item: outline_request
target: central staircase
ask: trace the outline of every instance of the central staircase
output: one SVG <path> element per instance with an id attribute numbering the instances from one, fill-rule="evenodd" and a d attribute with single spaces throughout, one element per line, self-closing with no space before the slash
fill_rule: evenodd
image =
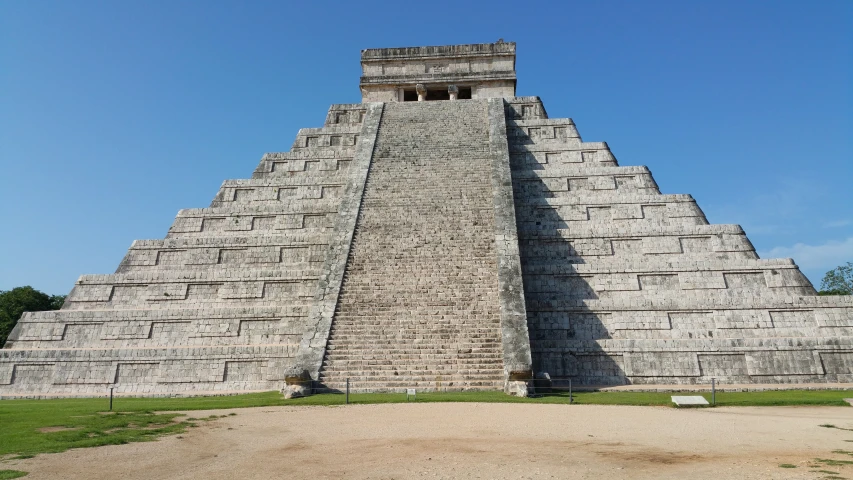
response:
<path id="1" fill-rule="evenodd" d="M 450 390 L 501 389 L 503 380 L 499 300 L 487 109 L 487 101 L 468 100 L 451 102 L 421 102 L 385 104 L 346 271 L 319 380 L 326 389 L 342 390 L 348 377 L 353 391 Z"/>

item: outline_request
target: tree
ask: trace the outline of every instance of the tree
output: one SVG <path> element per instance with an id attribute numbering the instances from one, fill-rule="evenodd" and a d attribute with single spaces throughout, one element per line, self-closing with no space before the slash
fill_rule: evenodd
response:
<path id="1" fill-rule="evenodd" d="M 8 291 L 0 291 L 0 347 L 5 343 L 11 331 L 24 312 L 29 312 L 51 310 L 56 310 L 60 308 L 64 302 L 65 296 L 50 296 L 29 286 L 18 287 Z"/>
<path id="2" fill-rule="evenodd" d="M 16 323 L 4 310 L 0 310 L 0 347 L 5 343 L 6 339 L 11 331 L 14 327 Z"/>
<path id="3" fill-rule="evenodd" d="M 57 310 L 61 309 L 64 304 L 67 295 L 52 295 L 50 298 L 51 306 L 50 310 Z"/>
<path id="4" fill-rule="evenodd" d="M 839 266 L 834 269 L 827 272 L 821 283 L 820 295 L 853 295 L 853 262 L 847 262 L 846 265 Z"/>

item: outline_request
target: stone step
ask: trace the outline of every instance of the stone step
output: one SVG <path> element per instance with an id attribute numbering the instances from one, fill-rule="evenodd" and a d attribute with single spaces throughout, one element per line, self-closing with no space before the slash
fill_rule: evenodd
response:
<path id="1" fill-rule="evenodd" d="M 379 349 L 387 346 L 396 345 L 401 345 L 405 348 L 436 347 L 450 343 L 462 346 L 461 348 L 494 348 L 500 345 L 500 338 L 485 338 L 481 339 L 473 338 L 461 338 L 457 339 L 449 338 L 375 338 L 361 339 L 357 337 L 339 338 L 334 337 L 328 341 L 328 347 L 343 348 L 374 348 Z"/>
<path id="2" fill-rule="evenodd" d="M 365 375 L 391 375 L 414 374 L 418 375 L 431 374 L 448 374 L 475 373 L 480 374 L 484 372 L 496 373 L 501 372 L 503 368 L 502 363 L 464 364 L 432 365 L 414 365 L 396 364 L 393 360 L 389 360 L 386 364 L 376 364 L 368 362 L 357 363 L 353 362 L 341 364 L 324 363 L 324 367 L 333 367 L 337 375 L 347 371 L 348 376 L 355 372 Z"/>
<path id="3" fill-rule="evenodd" d="M 489 342 L 500 341 L 499 331 L 491 330 L 480 332 L 453 331 L 449 332 L 435 332 L 431 330 L 424 330 L 420 332 L 414 331 L 385 331 L 381 333 L 377 333 L 368 331 L 350 331 L 333 329 L 331 333 L 331 338 L 338 342 L 349 340 L 362 340 L 368 342 L 382 340 L 419 340 L 423 341 L 430 340 L 466 340 L 480 342 L 488 341 Z"/>
<path id="4" fill-rule="evenodd" d="M 449 351 L 443 352 L 429 352 L 415 353 L 407 351 L 352 349 L 336 353 L 333 349 L 327 351 L 325 356 L 326 362 L 338 364 L 353 361 L 364 362 L 375 361 L 380 362 L 388 360 L 401 363 L 417 363 L 466 364 L 478 362 L 482 363 L 499 362 L 503 360 L 500 352 L 476 352 L 462 353 Z"/>
<path id="5" fill-rule="evenodd" d="M 346 371 L 350 374 L 357 372 L 367 375 L 397 375 L 407 372 L 419 375 L 435 373 L 474 373 L 481 374 L 485 372 L 491 372 L 502 371 L 502 362 L 488 362 L 479 361 L 468 363 L 461 362 L 457 363 L 415 363 L 399 362 L 395 357 L 382 360 L 362 360 L 338 361 L 328 360 L 323 362 L 329 366 L 334 366 L 336 372 Z M 328 370 L 326 373 L 331 374 Z"/>
<path id="6" fill-rule="evenodd" d="M 347 378 L 350 378 L 350 386 L 363 387 L 381 384 L 404 387 L 408 384 L 410 388 L 417 384 L 450 384 L 453 382 L 467 383 L 473 385 L 479 385 L 483 386 L 495 382 L 502 383 L 502 373 L 500 374 L 490 374 L 463 376 L 439 375 L 427 375 L 415 376 L 407 378 L 399 378 L 399 376 L 369 377 L 361 377 L 354 375 L 335 375 L 329 376 L 321 375 L 318 381 L 325 384 L 334 383 L 345 384 Z"/>
<path id="7" fill-rule="evenodd" d="M 500 341 L 500 334 L 494 330 L 482 331 L 471 331 L 460 329 L 453 331 L 436 332 L 430 329 L 417 330 L 413 329 L 401 329 L 395 325 L 388 325 L 381 331 L 375 330 L 346 330 L 336 329 L 331 331 L 331 337 L 337 340 L 362 339 L 367 341 L 394 340 L 398 341 L 407 340 L 413 340 L 426 341 L 430 340 L 441 341 L 465 340 L 473 342 L 489 342 Z"/>
<path id="8" fill-rule="evenodd" d="M 328 345 L 326 354 L 328 358 L 334 358 L 374 356 L 378 358 L 386 358 L 394 356 L 424 359 L 434 358 L 451 359 L 461 359 L 478 357 L 501 358 L 501 350 L 497 344 L 482 346 L 463 345 L 447 347 L 433 344 L 402 345 L 398 343 L 384 346 L 377 346 L 373 344 L 362 344 Z"/>
<path id="9" fill-rule="evenodd" d="M 343 375 L 331 377 L 320 377 L 319 381 L 324 384 L 335 383 L 342 383 L 345 385 L 346 379 L 349 378 L 351 389 L 354 386 L 364 388 L 372 384 L 383 384 L 389 386 L 402 386 L 409 385 L 411 389 L 413 384 L 417 385 L 434 384 L 446 384 L 451 385 L 456 383 L 476 385 L 486 385 L 492 383 L 502 383 L 502 373 L 488 375 L 471 375 L 467 376 L 463 375 L 457 376 L 443 375 L 379 376 L 372 376 L 368 377 L 353 375 L 349 376 Z"/>
<path id="10" fill-rule="evenodd" d="M 342 311 L 340 304 L 336 310 L 335 323 L 342 325 L 359 325 L 369 328 L 374 322 L 395 323 L 402 325 L 433 325 L 437 324 L 458 325 L 468 325 L 481 328 L 491 328 L 487 325 L 480 327 L 482 321 L 493 321 L 498 318 L 497 313 L 491 313 L 480 310 L 462 310 L 458 308 L 447 309 L 447 304 L 422 306 L 423 311 L 414 316 L 409 311 L 406 316 L 405 305 L 397 305 L 392 308 L 378 309 L 359 311 Z"/>
<path id="11" fill-rule="evenodd" d="M 353 348 L 327 348 L 325 358 L 330 361 L 343 361 L 354 360 L 358 361 L 415 360 L 419 362 L 436 361 L 447 363 L 479 361 L 488 362 L 502 360 L 502 352 L 495 348 L 472 349 L 468 348 L 420 349 L 372 349 L 367 346 L 360 348 L 356 346 L 347 346 Z"/>
<path id="12" fill-rule="evenodd" d="M 415 316 L 405 309 L 406 305 L 396 305 L 392 308 L 370 309 L 365 305 L 363 311 L 356 312 L 336 310 L 333 327 L 343 326 L 369 329 L 376 325 L 390 328 L 397 327 L 403 329 L 416 327 L 425 328 L 439 332 L 441 328 L 451 331 L 458 328 L 477 329 L 485 331 L 494 330 L 493 324 L 499 322 L 499 314 L 495 313 L 472 310 L 464 311 L 457 309 L 444 310 L 445 305 L 438 305 L 426 307 Z"/>
<path id="13" fill-rule="evenodd" d="M 391 382 L 372 382 L 365 384 L 350 384 L 350 393 L 406 393 L 407 389 L 415 388 L 417 393 L 432 392 L 471 391 L 492 391 L 501 390 L 503 383 L 494 381 L 490 382 L 475 381 L 473 382 L 423 382 L 413 383 Z M 336 381 L 320 384 L 327 386 L 324 388 L 320 387 L 314 389 L 315 393 L 342 393 L 346 387 L 345 381 Z"/>
<path id="14" fill-rule="evenodd" d="M 386 104 L 362 201 L 361 210 L 321 372 L 321 379 L 341 378 L 341 374 L 371 381 L 356 388 L 391 389 L 415 384 L 435 388 L 437 376 L 476 377 L 463 388 L 500 388 L 503 374 L 497 283 L 497 258 L 495 252 L 491 162 L 486 105 L 482 102 L 456 103 L 420 108 L 399 104 Z M 433 114 L 436 122 L 422 123 Z"/>
<path id="15" fill-rule="evenodd" d="M 493 330 L 499 322 L 499 317 L 497 313 L 466 312 L 452 312 L 432 314 L 420 314 L 416 317 L 406 315 L 405 309 L 376 309 L 368 310 L 366 307 L 364 312 L 344 313 L 335 316 L 335 327 L 343 327 L 368 330 L 377 326 L 385 328 L 398 328 L 403 329 L 420 328 L 438 332 L 444 329 L 451 331 L 455 329 L 477 329 L 485 331 Z M 453 318 L 454 313 L 460 317 L 466 318 Z M 357 316 L 353 313 L 362 313 Z"/>
<path id="16" fill-rule="evenodd" d="M 482 373 L 452 374 L 448 374 L 443 372 L 425 373 L 410 375 L 395 375 L 392 373 L 381 375 L 360 375 L 359 372 L 345 372 L 340 374 L 330 375 L 320 375 L 320 382 L 332 381 L 345 382 L 348 377 L 350 380 L 350 386 L 354 383 L 368 383 L 385 381 L 390 382 L 415 382 L 474 381 L 501 381 L 503 378 L 503 370 L 496 370 Z"/>
<path id="17" fill-rule="evenodd" d="M 495 342 L 491 344 L 458 343 L 450 347 L 443 344 L 430 343 L 414 344 L 402 344 L 399 342 L 390 342 L 386 345 L 381 345 L 371 342 L 367 342 L 362 344 L 353 343 L 341 345 L 334 344 L 328 345 L 327 349 L 329 352 L 349 350 L 355 352 L 374 350 L 391 353 L 409 354 L 418 353 L 422 354 L 431 353 L 441 354 L 448 353 L 457 353 L 461 350 L 471 350 L 471 353 L 488 352 L 497 352 L 499 349 L 499 342 Z M 382 348 L 393 344 L 397 348 Z"/>

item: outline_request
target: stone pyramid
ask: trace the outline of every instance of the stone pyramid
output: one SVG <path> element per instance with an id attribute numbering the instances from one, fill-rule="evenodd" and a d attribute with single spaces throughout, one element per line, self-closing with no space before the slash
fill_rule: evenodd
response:
<path id="1" fill-rule="evenodd" d="M 819 297 L 791 259 L 759 259 L 740 226 L 710 225 L 691 196 L 661 194 L 648 168 L 618 165 L 606 142 L 582 142 L 572 119 L 549 119 L 539 97 L 515 97 L 515 43 L 362 50 L 362 104 L 332 105 L 322 128 L 300 129 L 290 152 L 265 154 L 251 179 L 225 181 L 209 207 L 180 211 L 164 240 L 136 240 L 114 274 L 81 276 L 61 310 L 25 314 L 0 352 L 0 396 L 101 395 L 112 385 L 122 394 L 154 395 L 238 392 L 288 388 L 291 393 L 341 389 L 349 378 L 354 391 L 500 389 L 523 396 L 535 373 L 548 373 L 553 381 L 592 385 L 709 383 L 712 377 L 727 383 L 853 382 L 853 297 Z"/>

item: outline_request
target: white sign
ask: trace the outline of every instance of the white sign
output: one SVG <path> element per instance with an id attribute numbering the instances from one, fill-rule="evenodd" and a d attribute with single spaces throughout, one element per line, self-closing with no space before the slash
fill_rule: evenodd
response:
<path id="1" fill-rule="evenodd" d="M 678 407 L 685 406 L 700 406 L 709 405 L 709 403 L 704 397 L 700 396 L 671 396 L 672 400 Z"/>

